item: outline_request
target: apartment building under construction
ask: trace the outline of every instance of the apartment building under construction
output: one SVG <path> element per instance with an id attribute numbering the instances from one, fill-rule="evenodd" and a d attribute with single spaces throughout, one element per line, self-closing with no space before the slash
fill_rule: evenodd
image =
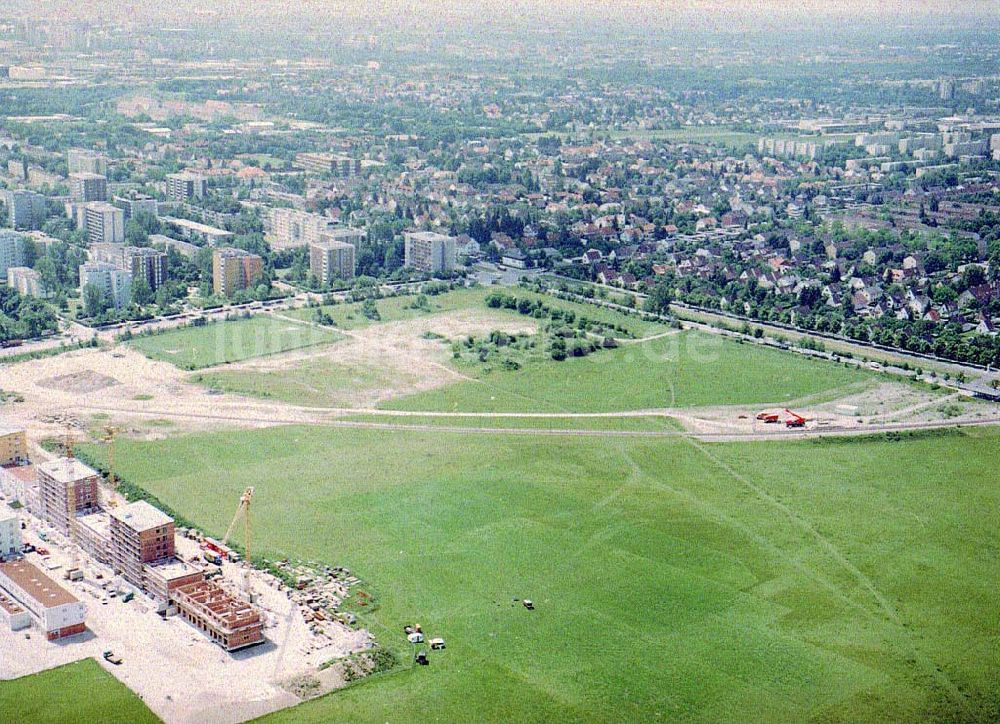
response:
<path id="1" fill-rule="evenodd" d="M 28 461 L 28 448 L 25 428 L 5 425 L 0 419 L 0 466 L 22 464 Z"/>
<path id="2" fill-rule="evenodd" d="M 41 517 L 50 522 L 65 535 L 70 534 L 70 519 L 80 514 L 86 514 L 98 511 L 99 501 L 100 477 L 96 471 L 74 458 L 66 457 L 36 465 L 40 499 Z"/>
<path id="3" fill-rule="evenodd" d="M 227 651 L 233 651 L 262 643 L 265 639 L 263 633 L 263 622 L 257 609 L 252 605 L 234 597 L 212 582 L 202 581 L 175 588 L 171 595 L 182 617 Z"/>
<path id="4" fill-rule="evenodd" d="M 144 590 L 144 564 L 163 559 L 172 559 L 175 555 L 175 526 L 172 518 L 145 501 L 137 501 L 110 511 L 109 532 L 112 567 L 134 586 Z"/>

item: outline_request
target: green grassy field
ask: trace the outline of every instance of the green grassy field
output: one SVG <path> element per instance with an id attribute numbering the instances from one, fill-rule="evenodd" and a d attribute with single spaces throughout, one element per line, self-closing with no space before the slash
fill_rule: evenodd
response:
<path id="1" fill-rule="evenodd" d="M 250 318 L 209 324 L 201 327 L 188 327 L 133 339 L 128 344 L 150 358 L 169 362 L 183 369 L 193 370 L 306 347 L 338 341 L 342 336 L 333 331 L 266 316 L 255 316 Z"/>
<path id="2" fill-rule="evenodd" d="M 666 337 L 559 362 L 544 359 L 516 371 L 492 370 L 486 373 L 481 366 L 463 365 L 461 371 L 478 379 L 474 382 L 463 381 L 431 391 L 393 400 L 383 406 L 389 409 L 430 411 L 527 412 L 600 412 L 708 405 L 785 402 L 865 382 L 870 377 L 862 371 L 754 345 L 741 345 L 714 335 L 688 331 Z"/>
<path id="3" fill-rule="evenodd" d="M 348 565 L 374 586 L 382 605 L 366 620 L 388 645 L 403 646 L 402 625 L 418 621 L 449 644 L 427 667 L 417 667 L 303 705 L 272 717 L 279 721 L 608 721 L 664 719 L 790 721 L 988 721 L 999 715 L 996 599 L 1000 492 L 993 473 L 1000 437 L 996 429 L 906 438 L 706 445 L 683 439 L 630 439 L 365 431 L 289 427 L 146 442 L 118 441 L 119 472 L 218 535 L 224 531 L 242 488 L 255 485 L 255 539 L 264 551 Z M 521 597 L 537 602 L 533 613 L 514 603 Z"/>
<path id="4" fill-rule="evenodd" d="M 192 375 L 191 381 L 226 392 L 261 398 L 278 400 L 292 404 L 308 406 L 349 406 L 359 390 L 364 390 L 389 386 L 393 381 L 393 371 L 358 365 L 339 364 L 323 358 L 304 360 L 289 368 L 270 372 L 231 370 L 219 370 Z"/>
<path id="5" fill-rule="evenodd" d="M 104 724 L 135 724 L 160 721 L 135 694 L 109 674 L 93 658 L 81 661 L 37 674 L 9 681 L 0 681 L 0 721 L 13 723 L 18 722 L 37 724 L 64 724 L 68 722 L 100 722 Z"/>
<path id="6" fill-rule="evenodd" d="M 426 296 L 427 308 L 415 307 L 416 296 L 402 296 L 380 299 L 375 302 L 382 322 L 404 321 L 436 314 L 469 309 L 481 311 L 486 309 L 484 298 L 495 290 L 486 286 L 456 290 L 433 296 Z M 542 300 L 551 307 L 574 311 L 598 322 L 621 325 L 628 330 L 632 336 L 640 337 L 666 330 L 666 326 L 657 322 L 649 322 L 596 306 L 565 301 L 517 287 L 504 287 L 501 292 L 508 295 L 535 300 Z M 330 315 L 337 327 L 350 330 L 367 327 L 377 322 L 369 319 L 361 313 L 361 303 L 325 305 L 321 310 Z M 315 311 L 313 307 L 287 311 L 286 315 L 312 322 Z M 500 309 L 492 312 L 513 317 L 519 316 L 515 312 Z"/>
<path id="7" fill-rule="evenodd" d="M 426 295 L 427 308 L 417 308 L 415 304 L 417 297 L 413 295 L 390 297 L 377 300 L 376 305 L 382 322 L 403 321 L 425 316 L 468 308 L 482 308 L 482 301 L 488 292 L 486 288 L 479 287 L 451 291 L 437 295 Z M 333 319 L 337 327 L 349 330 L 367 327 L 376 322 L 361 314 L 362 303 L 344 303 L 346 304 L 325 305 L 321 309 Z M 287 311 L 285 315 L 312 322 L 315 311 L 314 307 Z"/>
<path id="8" fill-rule="evenodd" d="M 717 336 L 691 332 L 676 333 L 663 323 L 647 321 L 591 305 L 560 300 L 518 288 L 504 290 L 519 297 L 542 299 L 552 307 L 572 311 L 598 322 L 627 329 L 626 339 L 668 336 L 559 362 L 551 361 L 541 341 L 533 353 L 518 359 L 523 368 L 513 371 L 466 361 L 452 362 L 460 372 L 475 379 L 385 403 L 385 408 L 402 410 L 504 412 L 601 412 L 683 406 L 784 402 L 864 384 L 873 378 L 866 372 L 751 345 L 740 345 Z M 193 380 L 224 391 L 311 406 L 350 406 L 357 390 L 390 387 L 387 373 L 315 358 L 288 369 L 266 372 L 220 370 L 197 375 Z M 429 309 L 414 309 L 415 296 L 378 300 L 382 324 L 462 310 L 491 313 L 501 319 L 526 319 L 512 310 L 487 309 L 483 300 L 491 289 L 473 287 L 428 298 Z M 360 314 L 360 304 L 324 306 L 340 328 L 358 329 L 375 323 Z M 314 310 L 304 308 L 290 313 L 303 320 L 311 320 Z"/>

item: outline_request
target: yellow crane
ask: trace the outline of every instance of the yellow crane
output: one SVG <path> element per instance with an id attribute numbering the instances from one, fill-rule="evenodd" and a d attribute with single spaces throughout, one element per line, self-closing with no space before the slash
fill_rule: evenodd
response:
<path id="1" fill-rule="evenodd" d="M 76 570 L 79 566 L 79 552 L 77 548 L 78 534 L 76 524 L 77 505 L 76 500 L 76 481 L 72 479 L 73 475 L 74 457 L 73 442 L 71 426 L 67 424 L 64 447 L 65 455 L 65 461 L 68 483 L 66 488 L 67 506 L 67 531 L 71 553 L 71 561 L 69 570 Z"/>
<path id="2" fill-rule="evenodd" d="M 247 487 L 241 496 L 238 508 L 232 520 L 222 541 L 222 547 L 227 548 L 230 537 L 240 518 L 244 518 L 244 568 L 243 587 L 249 599 L 253 598 L 250 588 L 249 570 L 251 566 L 252 523 L 250 506 L 254 491 L 254 487 Z"/>
<path id="3" fill-rule="evenodd" d="M 108 499 L 110 507 L 117 507 L 118 503 L 116 498 L 117 486 L 117 480 L 115 476 L 115 437 L 122 430 L 113 426 L 107 426 L 104 428 L 105 434 L 104 440 L 108 443 L 108 467 L 109 471 L 108 475 L 109 493 Z"/>
<path id="4" fill-rule="evenodd" d="M 225 536 L 222 542 L 223 547 L 226 547 L 233 531 L 242 516 L 244 519 L 244 529 L 245 559 L 249 561 L 251 554 L 252 521 L 251 520 L 250 504 L 254 493 L 254 487 L 248 487 L 241 496 L 238 508 L 228 528 Z"/>

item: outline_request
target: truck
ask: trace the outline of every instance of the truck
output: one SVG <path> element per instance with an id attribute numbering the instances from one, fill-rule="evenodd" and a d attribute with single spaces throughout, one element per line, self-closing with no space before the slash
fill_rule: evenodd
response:
<path id="1" fill-rule="evenodd" d="M 215 551 L 206 549 L 203 553 L 203 557 L 206 561 L 215 565 L 221 566 L 222 562 L 222 557 Z"/>
<path id="2" fill-rule="evenodd" d="M 804 428 L 807 421 L 804 417 L 787 409 L 785 411 L 790 417 L 785 422 L 787 428 Z"/>

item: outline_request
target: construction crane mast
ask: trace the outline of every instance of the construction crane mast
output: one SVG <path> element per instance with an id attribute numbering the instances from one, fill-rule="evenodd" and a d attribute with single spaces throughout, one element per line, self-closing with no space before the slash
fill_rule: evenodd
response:
<path id="1" fill-rule="evenodd" d="M 111 507 L 115 507 L 118 505 L 116 497 L 117 489 L 117 480 L 115 476 L 115 436 L 122 430 L 112 426 L 107 426 L 104 428 L 105 434 L 105 440 L 108 444 L 108 467 L 109 471 L 108 476 L 109 491 L 108 502 Z"/>
<path id="2" fill-rule="evenodd" d="M 242 516 L 244 519 L 244 529 L 245 559 L 249 562 L 251 556 L 252 526 L 250 505 L 254 492 L 254 487 L 248 487 L 241 496 L 239 505 L 237 511 L 232 520 L 222 541 L 222 546 L 225 548 L 236 525 Z"/>
<path id="3" fill-rule="evenodd" d="M 244 522 L 244 558 L 243 589 L 251 603 L 253 599 L 250 583 L 252 529 L 252 523 L 250 505 L 254 492 L 254 487 L 248 487 L 241 496 L 238 508 L 221 543 L 224 550 L 227 546 L 231 535 L 239 519 L 243 516 Z"/>
<path id="4" fill-rule="evenodd" d="M 70 426 L 67 424 L 65 443 L 64 442 L 65 461 L 68 483 L 66 490 L 67 502 L 67 531 L 71 553 L 70 571 L 79 568 L 79 552 L 77 546 L 78 538 L 76 524 L 76 481 L 71 479 L 74 462 L 73 440 Z"/>

